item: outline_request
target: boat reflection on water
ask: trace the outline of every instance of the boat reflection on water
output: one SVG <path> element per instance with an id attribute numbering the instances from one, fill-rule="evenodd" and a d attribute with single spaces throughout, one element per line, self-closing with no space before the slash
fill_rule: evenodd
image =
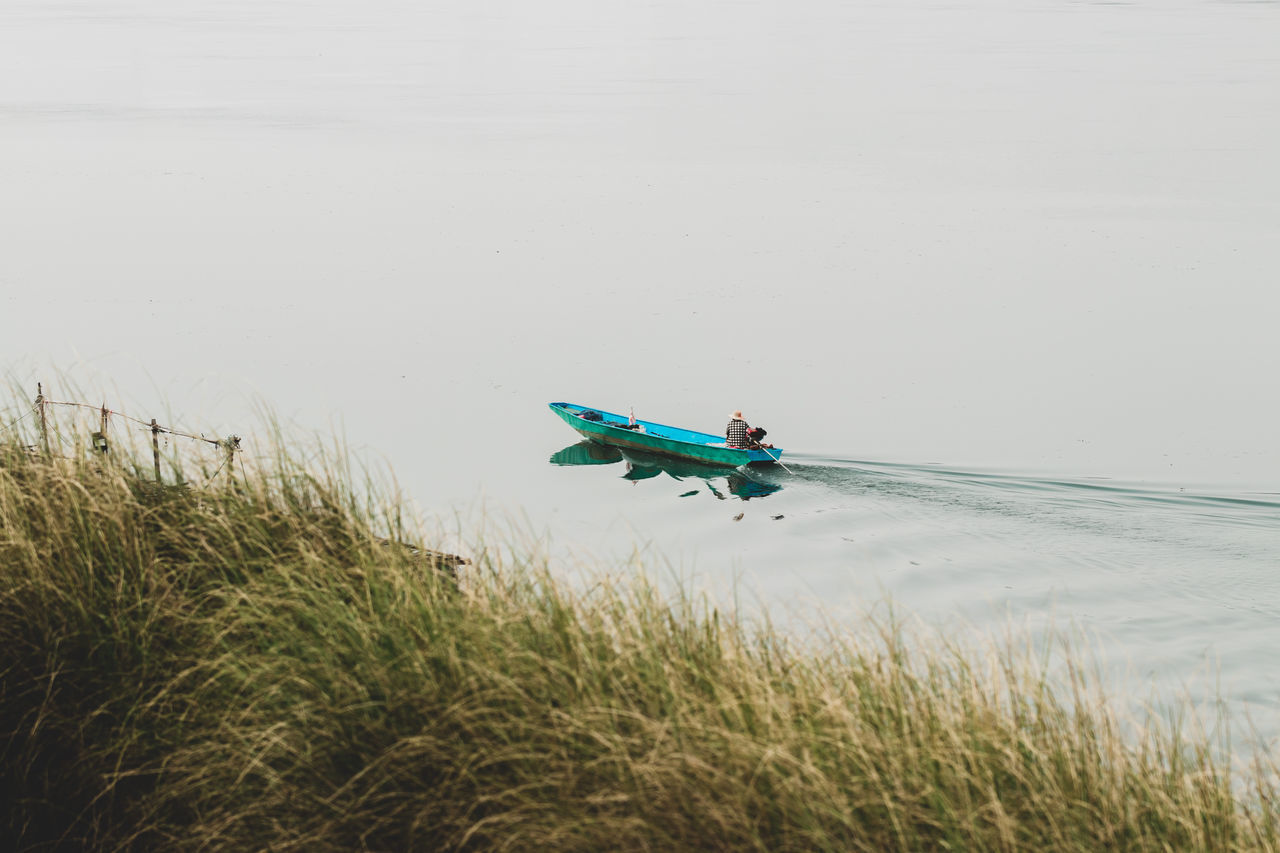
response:
<path id="1" fill-rule="evenodd" d="M 568 466 L 609 464 L 619 462 L 623 460 L 621 452 L 618 448 L 585 440 L 564 448 L 551 456 L 550 461 L 553 465 Z"/>
<path id="2" fill-rule="evenodd" d="M 735 498 L 743 500 L 766 497 L 782 489 L 782 485 L 765 480 L 759 472 L 749 469 L 692 463 L 629 449 L 625 451 L 615 447 L 597 444 L 590 441 L 581 441 L 557 452 L 550 457 L 551 464 L 562 466 L 622 464 L 625 471 L 621 478 L 633 482 L 656 478 L 664 474 L 678 481 L 699 480 L 705 484 L 710 493 L 720 500 Z M 701 490 L 694 490 L 681 496 L 692 496 Z"/>

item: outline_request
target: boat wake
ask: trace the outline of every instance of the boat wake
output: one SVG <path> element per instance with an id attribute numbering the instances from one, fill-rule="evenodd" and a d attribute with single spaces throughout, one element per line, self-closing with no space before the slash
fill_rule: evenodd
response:
<path id="1" fill-rule="evenodd" d="M 1280 493 L 1214 491 L 1203 489 L 1133 483 L 1102 478 L 1076 478 L 976 471 L 929 464 L 887 463 L 793 453 L 796 479 L 824 486 L 845 494 L 893 495 L 922 501 L 966 505 L 975 510 L 1024 515 L 1035 509 L 1068 509 L 1119 512 L 1143 510 L 1160 510 L 1205 522 L 1275 531 L 1280 529 Z"/>

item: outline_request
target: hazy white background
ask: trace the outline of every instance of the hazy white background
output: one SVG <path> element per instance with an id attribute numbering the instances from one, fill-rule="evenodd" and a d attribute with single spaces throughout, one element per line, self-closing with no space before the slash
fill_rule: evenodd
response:
<path id="1" fill-rule="evenodd" d="M 141 369 L 180 410 L 197 381 L 238 394 L 256 388 L 289 412 L 342 411 L 351 430 L 388 453 L 425 435 L 453 444 L 474 433 L 452 411 L 506 411 L 523 426 L 532 403 L 564 397 L 714 425 L 740 405 L 793 446 L 877 458 L 928 460 L 1273 486 L 1280 478 L 1276 269 L 1280 214 L 1280 5 L 1263 2 L 995 2 L 930 3 L 624 2 L 9 2 L 0 11 L 0 275 L 4 360 L 11 371 L 46 362 L 108 377 L 137 395 Z"/>

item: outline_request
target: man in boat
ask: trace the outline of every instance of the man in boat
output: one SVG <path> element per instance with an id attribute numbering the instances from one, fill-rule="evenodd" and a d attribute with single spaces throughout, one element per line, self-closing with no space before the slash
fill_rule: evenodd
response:
<path id="1" fill-rule="evenodd" d="M 735 410 L 731 415 L 726 428 L 726 446 L 734 448 L 744 448 L 748 446 L 748 432 L 749 428 L 741 410 Z"/>
<path id="2" fill-rule="evenodd" d="M 726 446 L 733 448 L 741 448 L 756 449 L 764 447 L 771 447 L 771 445 L 762 444 L 762 440 L 767 433 L 763 428 L 751 428 L 745 420 L 741 410 L 735 410 L 731 415 L 726 428 Z"/>

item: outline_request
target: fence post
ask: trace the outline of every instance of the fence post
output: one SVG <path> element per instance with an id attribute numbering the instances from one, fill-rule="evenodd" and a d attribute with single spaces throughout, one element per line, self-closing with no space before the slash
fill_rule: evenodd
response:
<path id="1" fill-rule="evenodd" d="M 43 394 L 42 383 L 38 383 L 38 393 L 35 404 L 39 412 L 41 443 L 43 451 L 46 456 L 50 454 L 46 416 L 46 402 Z"/>
<path id="2" fill-rule="evenodd" d="M 153 456 L 156 482 L 161 483 L 160 455 L 158 440 L 158 436 L 160 429 L 155 418 L 151 418 L 151 428 L 153 444 Z"/>
<path id="3" fill-rule="evenodd" d="M 106 455 L 108 448 L 107 428 L 108 418 L 108 410 L 104 402 L 101 407 L 101 413 L 100 430 L 92 436 L 92 442 L 94 449 Z"/>

